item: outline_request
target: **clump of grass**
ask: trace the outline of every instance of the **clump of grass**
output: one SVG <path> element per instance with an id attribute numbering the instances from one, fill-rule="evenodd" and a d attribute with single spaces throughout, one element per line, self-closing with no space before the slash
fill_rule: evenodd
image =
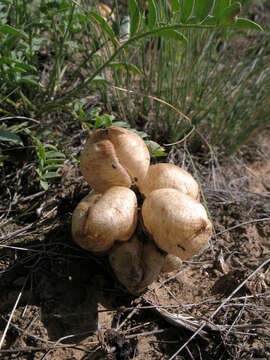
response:
<path id="1" fill-rule="evenodd" d="M 238 76 L 239 72 L 233 71 L 236 65 L 246 75 L 247 66 L 238 59 L 231 71 L 220 71 L 220 67 L 228 65 L 216 49 L 216 45 L 223 33 L 213 31 L 224 27 L 261 29 L 256 23 L 236 17 L 241 9 L 239 3 L 207 1 L 180 2 L 175 0 L 170 4 L 163 0 L 159 2 L 153 0 L 149 1 L 147 17 L 144 10 L 139 8 L 135 0 L 129 0 L 129 18 L 120 17 L 117 0 L 114 4 L 114 16 L 103 19 L 98 10 L 98 2 L 92 3 L 90 9 L 87 1 L 73 1 L 60 0 L 47 2 L 42 0 L 33 0 L 29 2 L 5 0 L 0 6 L 1 21 L 0 30 L 1 35 L 0 88 L 1 101 L 0 114 L 12 115 L 16 114 L 39 117 L 47 115 L 56 110 L 73 111 L 75 102 L 86 98 L 89 93 L 101 92 L 107 110 L 114 107 L 124 119 L 136 128 L 139 117 L 148 119 L 148 113 L 155 119 L 149 127 L 149 120 L 146 127 L 155 138 L 166 138 L 167 142 L 175 142 L 190 133 L 190 126 L 211 135 L 210 139 L 212 144 L 222 143 L 226 146 L 225 132 L 229 129 L 228 137 L 235 136 L 235 130 L 241 128 L 240 120 L 233 128 L 227 113 L 222 114 L 216 109 L 225 108 L 225 100 L 232 106 L 240 96 L 241 90 L 235 95 L 236 91 L 246 80 Z M 113 89 L 107 85 L 116 85 L 140 93 L 137 98 Z M 256 111 L 265 101 L 264 92 L 257 96 Z M 161 99 L 173 107 L 167 107 L 153 100 L 153 96 Z M 258 86 L 267 81 L 267 70 L 264 77 L 258 71 L 260 81 Z M 226 91 L 231 94 L 233 86 L 234 91 L 233 102 L 228 99 Z M 246 137 L 241 133 L 237 141 L 244 142 Z M 233 107 L 227 106 L 226 111 L 233 115 Z M 185 116 L 181 117 L 175 108 L 179 109 Z M 220 127 L 225 130 L 217 134 Z M 187 122 L 187 115 L 192 120 Z M 244 132 L 254 131 L 249 128 Z"/>
<path id="2" fill-rule="evenodd" d="M 144 39 L 139 50 L 133 51 L 144 77 L 135 79 L 130 77 L 129 81 L 118 79 L 118 86 L 127 88 L 130 96 L 118 95 L 122 101 L 119 108 L 131 122 L 144 124 L 153 138 L 163 141 L 173 143 L 182 139 L 194 128 L 203 135 L 210 145 L 217 148 L 228 155 L 233 153 L 269 123 L 267 115 L 270 110 L 269 86 L 270 82 L 269 51 L 270 32 L 266 29 L 265 33 L 259 35 L 249 32 L 225 30 L 205 30 L 195 29 L 191 31 L 183 31 L 184 36 L 188 39 L 187 45 L 175 40 L 163 38 L 159 39 Z M 170 107 L 159 102 L 148 98 L 156 97 L 174 106 Z M 173 107 L 178 109 L 187 116 L 190 120 L 176 112 Z M 196 137 L 194 141 L 200 141 L 200 137 Z"/>

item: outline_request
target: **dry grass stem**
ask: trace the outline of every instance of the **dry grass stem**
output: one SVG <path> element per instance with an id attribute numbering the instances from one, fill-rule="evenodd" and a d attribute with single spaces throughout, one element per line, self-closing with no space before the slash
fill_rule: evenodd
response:
<path id="1" fill-rule="evenodd" d="M 216 234 L 216 236 L 218 236 L 229 231 L 231 231 L 235 229 L 246 225 L 260 222 L 269 221 L 270 221 L 270 217 L 265 217 L 267 218 L 257 219 L 252 220 L 245 222 L 241 223 L 226 229 Z"/>
<path id="2" fill-rule="evenodd" d="M 0 349 L 1 351 L 6 335 L 8 330 L 15 311 L 17 307 L 23 292 L 23 288 L 22 290 L 18 295 L 17 299 L 14 305 L 11 313 L 8 320 L 5 328 L 0 341 Z"/>

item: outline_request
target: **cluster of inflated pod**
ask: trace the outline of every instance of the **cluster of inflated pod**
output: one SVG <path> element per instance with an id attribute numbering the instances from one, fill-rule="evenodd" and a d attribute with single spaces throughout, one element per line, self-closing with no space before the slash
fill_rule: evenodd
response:
<path id="1" fill-rule="evenodd" d="M 207 244 L 212 232 L 212 227 L 204 207 L 200 202 L 200 193 L 198 184 L 190 174 L 176 165 L 164 163 L 150 165 L 150 155 L 146 144 L 135 132 L 122 128 L 112 126 L 105 129 L 97 130 L 90 135 L 86 143 L 80 159 L 81 172 L 93 190 L 78 205 L 73 212 L 72 223 L 72 234 L 74 239 L 81 247 L 94 253 L 107 253 L 112 268 L 117 278 L 133 295 L 141 292 L 150 284 L 157 279 L 161 272 L 169 272 L 180 268 L 181 260 L 189 258 L 203 250 Z"/>

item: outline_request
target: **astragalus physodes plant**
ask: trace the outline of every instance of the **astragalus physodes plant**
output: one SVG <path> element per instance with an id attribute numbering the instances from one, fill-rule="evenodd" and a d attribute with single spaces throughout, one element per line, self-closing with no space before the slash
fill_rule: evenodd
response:
<path id="1" fill-rule="evenodd" d="M 107 255 L 111 266 L 117 278 L 131 294 L 139 294 L 150 284 L 156 280 L 161 272 L 170 272 L 178 269 L 181 265 L 181 261 L 201 252 L 206 247 L 212 232 L 212 226 L 204 207 L 200 202 L 200 196 L 199 187 L 192 175 L 175 165 L 163 163 L 150 166 L 150 155 L 147 147 L 142 139 L 133 131 L 113 126 L 97 130 L 90 135 L 81 156 L 81 172 L 93 190 L 78 204 L 73 213 L 72 224 L 72 234 L 75 242 L 83 248 L 94 253 L 103 253 Z"/>

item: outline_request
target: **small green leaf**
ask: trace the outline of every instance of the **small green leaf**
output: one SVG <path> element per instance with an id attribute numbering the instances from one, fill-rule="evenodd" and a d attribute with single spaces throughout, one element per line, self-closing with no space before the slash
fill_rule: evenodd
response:
<path id="1" fill-rule="evenodd" d="M 11 69 L 6 72 L 11 74 L 12 73 L 16 74 L 14 73 L 22 73 L 26 72 L 19 67 L 15 66 L 11 68 L 9 68 Z M 20 81 L 19 80 L 19 78 L 17 75 L 16 77 L 16 82 Z"/>
<path id="2" fill-rule="evenodd" d="M 61 158 L 65 159 L 65 155 L 63 153 L 56 151 L 48 151 L 47 153 L 46 151 L 46 156 L 47 160 L 49 157 L 50 159 L 53 158 Z"/>
<path id="3" fill-rule="evenodd" d="M 58 170 L 56 169 L 62 168 L 65 166 L 62 164 L 51 164 L 53 165 L 48 165 L 43 168 L 43 171 Z"/>
<path id="4" fill-rule="evenodd" d="M 111 84 L 112 83 L 103 77 L 101 76 L 96 76 L 92 81 L 95 83 Z"/>
<path id="5" fill-rule="evenodd" d="M 94 128 L 97 129 L 103 126 L 103 119 L 102 117 L 97 115 L 96 118 L 95 125 L 94 123 Z"/>
<path id="6" fill-rule="evenodd" d="M 158 157 L 165 156 L 167 155 L 163 148 L 157 143 L 151 140 L 146 140 L 145 142 L 150 153 L 152 157 Z"/>
<path id="7" fill-rule="evenodd" d="M 40 179 L 40 184 L 43 189 L 43 190 L 47 191 L 49 187 L 49 185 L 47 181 L 43 180 Z"/>
<path id="8" fill-rule="evenodd" d="M 13 27 L 9 25 L 3 25 L 1 26 L 0 27 L 0 33 L 4 33 L 13 35 L 22 37 L 23 38 L 26 40 L 28 40 L 28 35 L 24 32 L 21 30 L 16 29 Z"/>
<path id="9" fill-rule="evenodd" d="M 43 175 L 44 180 L 45 179 L 48 179 L 55 178 L 60 176 L 61 175 L 56 172 L 52 172 L 54 171 L 50 172 L 49 172 Z"/>
<path id="10" fill-rule="evenodd" d="M 182 23 L 186 23 L 187 22 L 189 18 L 192 13 L 193 7 L 194 9 L 194 4 L 195 0 L 181 0 L 181 21 Z"/>
<path id="11" fill-rule="evenodd" d="M 120 121 L 116 121 L 112 123 L 114 124 L 112 125 L 125 128 L 129 128 L 130 127 L 129 124 L 125 123 L 127 122 Z"/>
<path id="12" fill-rule="evenodd" d="M 197 0 L 195 1 L 196 5 L 196 19 L 200 21 L 200 22 L 204 20 L 210 13 L 212 9 L 215 2 L 215 0 Z"/>
<path id="13" fill-rule="evenodd" d="M 36 173 L 38 174 L 41 179 L 42 177 L 42 173 L 41 169 L 37 168 L 36 170 L 35 168 Z"/>
<path id="14" fill-rule="evenodd" d="M 9 160 L 9 156 L 5 155 L 1 155 L 0 153 L 0 167 L 3 166 L 3 162 L 6 160 Z"/>
<path id="15" fill-rule="evenodd" d="M 86 15 L 78 13 L 79 14 L 76 14 L 75 18 L 79 18 L 77 19 L 81 22 L 89 23 L 87 24 L 91 25 L 92 23 L 92 22 Z"/>
<path id="16" fill-rule="evenodd" d="M 224 24 L 230 23 L 235 21 L 236 17 L 240 14 L 241 10 L 241 4 L 240 2 L 236 2 L 224 9 L 219 19 L 219 23 Z"/>
<path id="17" fill-rule="evenodd" d="M 46 159 L 46 153 L 44 148 L 42 147 L 39 148 L 38 146 L 38 153 L 40 160 L 40 161 L 43 167 L 44 163 L 45 165 Z"/>
<path id="18" fill-rule="evenodd" d="M 225 9 L 229 7 L 231 4 L 231 0 L 217 0 L 215 4 L 214 15 L 218 21 L 222 18 L 222 15 Z"/>
<path id="19" fill-rule="evenodd" d="M 172 10 L 173 12 L 177 12 L 180 11 L 180 5 L 179 0 L 172 0 Z"/>
<path id="20" fill-rule="evenodd" d="M 56 147 L 57 146 L 55 146 L 51 144 L 46 143 L 44 146 L 44 148 L 53 150 L 54 151 L 58 151 Z"/>
<path id="21" fill-rule="evenodd" d="M 36 81 L 33 76 L 29 75 L 30 76 L 24 76 L 20 78 L 17 82 L 18 83 L 24 83 L 29 84 L 35 86 L 40 86 L 39 82 Z"/>
<path id="22" fill-rule="evenodd" d="M 22 146 L 24 145 L 20 137 L 13 133 L 7 130 L 0 130 L 0 141 L 12 142 L 13 143 L 18 144 Z"/>
<path id="23" fill-rule="evenodd" d="M 117 42 L 115 38 L 115 35 L 112 29 L 108 23 L 104 20 L 102 16 L 92 11 L 89 11 L 89 15 L 95 19 L 101 26 L 103 29 L 109 36 L 114 44 L 115 45 L 117 45 Z"/>
<path id="24" fill-rule="evenodd" d="M 152 153 L 151 154 L 152 157 L 160 157 L 167 156 L 167 153 L 161 150 L 158 150 Z"/>
<path id="25" fill-rule="evenodd" d="M 140 22 L 140 13 L 136 0 L 129 0 L 128 5 L 129 3 L 130 19 L 130 36 L 133 36 L 138 30 Z"/>
<path id="26" fill-rule="evenodd" d="M 108 127 L 112 125 L 114 117 L 113 115 L 104 114 L 104 116 L 103 116 L 105 120 L 105 127 Z"/>
<path id="27" fill-rule="evenodd" d="M 133 72 L 134 73 L 140 75 L 142 75 L 141 71 L 135 66 L 135 65 L 123 62 L 112 62 L 107 66 L 109 67 L 121 69 L 126 69 Z"/>
<path id="28" fill-rule="evenodd" d="M 171 29 L 167 29 L 165 30 L 161 30 L 153 34 L 153 36 L 158 36 L 166 38 L 169 38 L 181 41 L 185 43 L 187 43 L 188 40 L 187 39 L 184 35 L 176 30 Z"/>
<path id="29" fill-rule="evenodd" d="M 237 18 L 235 22 L 231 25 L 234 28 L 242 28 L 256 30 L 260 31 L 264 31 L 262 27 L 258 24 L 248 19 L 241 18 Z"/>
<path id="30" fill-rule="evenodd" d="M 30 124 L 26 121 L 24 122 L 10 126 L 8 129 L 10 131 L 14 133 L 16 133 L 21 130 L 24 130 L 25 127 L 29 125 Z"/>
<path id="31" fill-rule="evenodd" d="M 148 0 L 148 23 L 150 30 L 152 29 L 156 26 L 157 22 L 157 11 L 156 7 L 155 0 Z"/>
<path id="32" fill-rule="evenodd" d="M 134 132 L 138 135 L 143 139 L 148 137 L 148 134 L 144 133 L 146 132 L 136 130 L 136 129 L 131 128 L 130 130 Z"/>
<path id="33" fill-rule="evenodd" d="M 0 60 L 0 64 L 15 64 L 17 67 L 22 69 L 26 71 L 37 72 L 37 69 L 33 66 L 23 62 L 15 60 L 11 58 L 7 57 L 1 57 Z"/>

